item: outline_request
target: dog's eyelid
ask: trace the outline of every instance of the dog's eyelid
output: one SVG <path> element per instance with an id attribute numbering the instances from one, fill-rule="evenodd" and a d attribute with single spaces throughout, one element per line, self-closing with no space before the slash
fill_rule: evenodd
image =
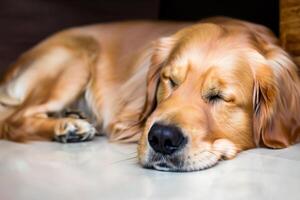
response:
<path id="1" fill-rule="evenodd" d="M 163 82 L 168 84 L 173 88 L 177 87 L 179 85 L 169 76 L 165 76 L 163 73 L 160 79 L 160 81 L 164 81 Z"/>
<path id="2" fill-rule="evenodd" d="M 223 96 L 219 94 L 215 94 L 211 95 L 207 97 L 210 103 L 211 102 L 215 102 L 220 100 L 224 100 Z"/>
<path id="3" fill-rule="evenodd" d="M 224 98 L 223 93 L 220 91 L 213 89 L 210 90 L 210 91 L 203 95 L 203 99 L 209 103 L 213 103 L 220 100 L 226 101 L 226 98 Z"/>
<path id="4" fill-rule="evenodd" d="M 170 78 L 170 74 L 168 70 L 167 72 L 166 70 L 162 73 L 161 74 L 161 78 L 164 79 L 169 79 Z"/>
<path id="5" fill-rule="evenodd" d="M 225 95 L 227 96 L 223 95 L 222 96 L 224 101 L 227 102 L 231 102 L 231 103 L 235 102 L 235 97 L 232 95 Z"/>
<path id="6" fill-rule="evenodd" d="M 169 82 L 170 82 L 172 88 L 174 88 L 178 86 L 178 84 L 171 78 L 169 78 Z"/>

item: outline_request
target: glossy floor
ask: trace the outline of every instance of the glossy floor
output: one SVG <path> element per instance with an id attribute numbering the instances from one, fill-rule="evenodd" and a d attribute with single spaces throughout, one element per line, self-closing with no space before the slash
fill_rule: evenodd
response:
<path id="1" fill-rule="evenodd" d="M 143 169 L 136 163 L 136 145 L 121 145 L 108 143 L 105 138 L 101 137 L 91 142 L 76 144 L 60 144 L 52 142 L 37 142 L 26 144 L 21 144 L 4 141 L 0 141 L 0 200 L 54 200 L 124 199 L 217 199 L 255 200 L 266 199 L 277 199 L 300 200 L 300 145 L 296 145 L 287 149 L 279 150 L 257 149 L 241 153 L 236 159 L 222 162 L 210 169 L 191 173 L 172 173 Z"/>

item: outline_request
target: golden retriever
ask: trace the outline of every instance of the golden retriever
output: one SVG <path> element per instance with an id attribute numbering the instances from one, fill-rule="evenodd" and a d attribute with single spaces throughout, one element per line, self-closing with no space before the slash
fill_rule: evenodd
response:
<path id="1" fill-rule="evenodd" d="M 91 140 L 97 132 L 106 134 L 111 141 L 139 142 L 138 149 L 138 158 L 141 165 L 145 167 L 168 171 L 191 171 L 204 169 L 215 165 L 219 160 L 234 158 L 240 151 L 261 146 L 273 148 L 284 148 L 299 141 L 300 123 L 300 99 L 298 69 L 289 56 L 279 45 L 278 41 L 266 27 L 243 21 L 226 18 L 210 18 L 194 24 L 174 22 L 156 22 L 138 21 L 102 24 L 70 29 L 58 33 L 42 42 L 21 56 L 10 69 L 1 82 L 0 93 L 0 138 L 22 142 L 30 140 L 54 140 L 65 143 Z"/>

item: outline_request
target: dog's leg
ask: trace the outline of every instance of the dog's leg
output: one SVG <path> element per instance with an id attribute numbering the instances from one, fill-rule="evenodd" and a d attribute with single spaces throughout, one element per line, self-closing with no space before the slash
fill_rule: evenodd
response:
<path id="1" fill-rule="evenodd" d="M 90 78 L 90 70 L 93 65 L 95 58 L 94 48 L 87 47 L 97 45 L 92 39 L 86 38 L 74 38 L 65 36 L 59 38 L 50 44 L 46 42 L 40 47 L 29 52 L 18 62 L 13 73 L 9 74 L 1 88 L 0 95 L 0 104 L 5 107 L 10 107 L 12 111 L 8 113 L 7 109 L 0 109 L 7 114 L 0 122 L 0 138 L 3 138 L 16 141 L 37 140 L 50 140 L 54 139 L 61 142 L 72 142 L 88 140 L 92 138 L 96 131 L 90 123 L 83 119 L 75 119 L 71 117 L 59 118 L 52 118 L 47 115 L 50 113 L 60 112 L 78 99 L 85 90 Z"/>
<path id="2" fill-rule="evenodd" d="M 39 93 L 38 87 L 35 91 L 19 108 L 0 124 L 2 124 L 0 128 L 0 138 L 16 141 L 37 140 L 51 140 L 53 139 L 60 142 L 78 142 L 92 139 L 96 132 L 95 128 L 85 119 L 72 113 L 64 113 L 63 116 L 53 116 L 52 113 L 59 113 L 63 112 L 63 109 L 67 107 L 69 103 L 75 101 L 84 87 L 84 80 L 81 85 L 79 81 L 75 83 L 69 83 L 63 78 L 64 85 L 58 81 L 54 85 L 53 91 L 56 91 L 55 94 L 43 99 L 44 96 L 41 91 Z M 46 101 L 46 103 L 39 104 L 40 100 Z M 60 91 L 57 91 L 56 87 L 60 87 Z M 70 85 L 72 84 L 72 88 L 70 91 Z M 68 73 L 63 76 L 67 77 Z M 68 94 L 71 90 L 73 93 Z M 77 75 L 73 73 L 72 75 Z"/>
<path id="3" fill-rule="evenodd" d="M 94 136 L 97 130 L 87 121 L 82 119 L 66 118 L 62 118 L 58 119 L 54 118 L 49 118 L 45 115 L 40 115 L 35 116 L 22 118 L 18 120 L 8 120 L 6 123 L 2 124 L 2 138 L 11 140 L 21 142 L 28 140 L 53 140 L 64 143 L 71 142 L 78 142 L 91 140 Z"/>
<path id="4" fill-rule="evenodd" d="M 22 105 L 16 107 L 16 111 L 1 123 L 2 128 L 0 131 L 0 137 L 11 140 L 17 141 L 34 140 L 38 139 L 49 140 L 54 139 L 61 142 L 72 142 L 89 140 L 93 137 L 96 131 L 90 123 L 83 119 L 75 119 L 71 116 L 59 119 L 48 117 L 48 113 L 60 112 L 79 97 L 88 81 L 88 75 L 84 68 L 80 68 L 81 64 L 74 61 L 69 68 L 65 69 L 65 73 L 56 77 L 56 81 L 51 85 L 47 85 L 49 84 L 46 79 L 42 80 L 27 98 Z M 75 68 L 77 64 L 79 68 Z M 45 90 L 46 87 L 49 91 Z"/>

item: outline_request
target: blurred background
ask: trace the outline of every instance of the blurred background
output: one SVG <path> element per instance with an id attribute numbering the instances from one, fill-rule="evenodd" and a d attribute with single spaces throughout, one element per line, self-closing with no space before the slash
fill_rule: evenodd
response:
<path id="1" fill-rule="evenodd" d="M 102 22 L 136 19 L 195 21 L 205 17 L 220 15 L 234 17 L 247 20 L 265 25 L 272 29 L 278 36 L 279 32 L 279 0 L 201 0 L 121 0 L 0 0 L 0 77 L 9 65 L 23 52 L 35 44 L 51 34 L 64 28 Z"/>

